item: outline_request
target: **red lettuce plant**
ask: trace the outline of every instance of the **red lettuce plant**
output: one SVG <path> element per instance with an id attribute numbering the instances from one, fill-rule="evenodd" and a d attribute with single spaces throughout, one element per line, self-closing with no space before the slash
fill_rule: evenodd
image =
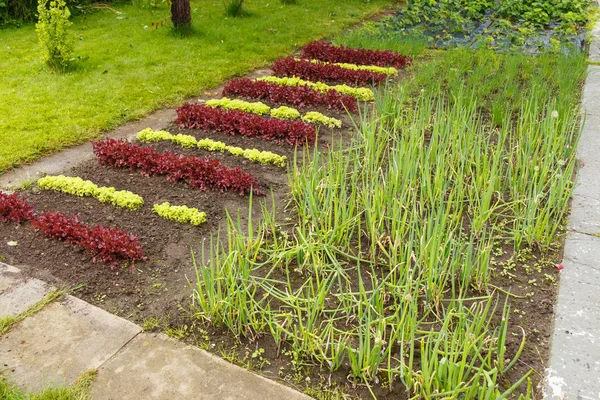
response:
<path id="1" fill-rule="evenodd" d="M 76 217 L 69 217 L 61 213 L 47 212 L 37 216 L 33 207 L 24 199 L 19 198 L 17 194 L 10 195 L 0 192 L 0 221 L 7 222 L 17 222 L 30 221 L 34 228 L 49 237 L 66 241 L 88 250 L 94 254 L 93 261 L 99 260 L 103 262 L 109 262 L 116 266 L 117 259 L 121 258 L 132 261 L 142 261 L 146 260 L 137 236 L 119 229 L 106 227 L 97 225 L 93 227 L 80 223 Z"/>
<path id="2" fill-rule="evenodd" d="M 116 228 L 112 228 L 99 225 L 89 226 L 79 222 L 77 217 L 70 217 L 60 213 L 54 212 L 45 212 L 31 222 L 35 229 L 52 238 L 66 241 L 88 250 L 94 255 L 93 262 L 98 260 L 116 265 L 117 260 L 121 258 L 132 261 L 143 261 L 147 260 L 143 253 L 138 237 L 130 233 Z"/>
<path id="3" fill-rule="evenodd" d="M 0 221 L 5 222 L 14 222 L 19 223 L 30 220 L 35 217 L 34 209 L 25 199 L 21 199 L 16 193 L 11 195 L 1 192 L 0 193 Z"/>
<path id="4" fill-rule="evenodd" d="M 201 104 L 192 104 L 186 103 L 177 109 L 178 119 L 174 122 L 183 128 L 213 130 L 232 135 L 238 134 L 251 137 L 260 137 L 267 140 L 283 139 L 293 145 L 305 143 L 312 144 L 316 138 L 316 126 L 300 121 L 289 121 L 272 118 L 267 118 L 237 110 L 225 110 Z"/>
<path id="5" fill-rule="evenodd" d="M 263 99 L 275 104 L 288 104 L 299 107 L 305 107 L 313 105 L 320 105 L 325 106 L 331 109 L 347 110 L 351 112 L 356 112 L 358 108 L 357 100 L 353 97 L 344 95 L 332 89 L 326 93 L 322 93 L 319 91 L 307 86 L 281 86 L 275 83 L 262 81 L 254 81 L 247 78 L 237 78 L 230 81 L 225 87 L 223 91 L 223 95 L 232 95 L 258 99 Z"/>
<path id="6" fill-rule="evenodd" d="M 304 46 L 302 54 L 302 58 L 313 59 L 335 63 L 349 63 L 361 65 L 369 65 L 384 66 L 391 65 L 397 68 L 403 68 L 412 64 L 411 58 L 393 52 L 388 50 L 384 51 L 378 50 L 354 49 L 341 46 L 334 46 L 332 43 L 316 41 Z"/>
<path id="7" fill-rule="evenodd" d="M 330 82 L 340 82 L 348 84 L 359 85 L 379 84 L 388 78 L 385 74 L 362 70 L 353 70 L 345 68 L 332 64 L 326 64 L 304 60 L 298 60 L 293 57 L 287 57 L 289 58 L 279 59 L 272 64 L 271 69 L 277 76 L 292 77 L 299 77 L 308 80 Z"/>
<path id="8" fill-rule="evenodd" d="M 242 194 L 248 193 L 259 183 L 251 174 L 243 172 L 240 168 L 231 168 L 221 165 L 220 161 L 208 158 L 203 159 L 198 157 L 178 155 L 170 152 L 161 153 L 150 147 L 141 147 L 122 140 L 107 139 L 103 141 L 93 142 L 93 148 L 100 164 L 140 171 L 144 176 L 165 175 L 167 180 L 173 183 L 181 181 L 187 182 L 190 186 L 203 190 L 210 188 L 216 188 L 222 191 L 228 189 L 236 191 Z M 263 194 L 260 190 L 254 188 L 254 194 Z"/>

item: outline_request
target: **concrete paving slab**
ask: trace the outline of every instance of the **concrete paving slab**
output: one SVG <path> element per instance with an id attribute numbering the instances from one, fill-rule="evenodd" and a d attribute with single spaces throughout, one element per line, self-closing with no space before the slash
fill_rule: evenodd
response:
<path id="1" fill-rule="evenodd" d="M 82 372 L 98 368 L 141 331 L 141 327 L 68 295 L 65 300 L 50 304 L 39 312 L 25 319 L 0 338 L 0 372 L 10 381 L 27 390 L 34 391 L 53 386 L 73 384 Z"/>
<path id="2" fill-rule="evenodd" d="M 545 399 L 600 399 L 600 324 L 600 304 L 597 300 L 600 292 L 600 238 L 578 233 L 569 233 L 565 242 L 564 258 L 556 309 L 556 315 L 549 366 L 546 372 Z"/>
<path id="3" fill-rule="evenodd" d="M 571 204 L 571 213 L 568 219 L 567 225 L 569 229 L 580 232 L 593 234 L 600 233 L 600 179 L 597 179 L 600 172 L 600 163 L 584 166 L 579 170 Z"/>
<path id="4" fill-rule="evenodd" d="M 18 268 L 0 262 L 0 294 L 15 284 L 22 281 L 23 279 Z"/>
<path id="5" fill-rule="evenodd" d="M 583 91 L 582 106 L 581 111 L 586 115 L 600 116 L 600 66 L 590 65 L 587 70 L 588 74 Z"/>
<path id="6" fill-rule="evenodd" d="M 600 115 L 595 115 L 589 114 L 585 116 L 584 123 L 577 150 L 577 157 L 580 163 L 585 169 L 595 165 L 600 164 L 600 160 L 598 157 L 598 149 L 600 149 Z M 600 99 L 597 100 L 600 104 Z"/>
<path id="7" fill-rule="evenodd" d="M 596 62 L 600 62 L 600 24 L 595 24 L 594 28 L 590 31 L 591 40 L 589 50 L 589 57 L 590 61 Z"/>
<path id="8" fill-rule="evenodd" d="M 16 316 L 20 314 L 43 299 L 46 295 L 50 293 L 51 287 L 44 282 L 40 280 L 32 278 L 12 286 L 12 287 L 0 294 L 0 316 Z"/>
<path id="9" fill-rule="evenodd" d="M 181 399 L 209 400 L 241 400 L 270 399 L 301 400 L 310 399 L 308 396 L 231 364 L 207 352 L 172 339 L 163 334 L 154 334 L 142 333 L 121 350 L 118 354 L 99 369 L 97 377 L 91 388 L 91 399 L 96 400 Z"/>

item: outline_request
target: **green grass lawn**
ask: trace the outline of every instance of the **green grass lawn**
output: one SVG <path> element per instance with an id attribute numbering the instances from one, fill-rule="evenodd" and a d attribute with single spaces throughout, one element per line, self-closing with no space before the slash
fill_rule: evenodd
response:
<path id="1" fill-rule="evenodd" d="M 129 120 L 139 118 L 158 108 L 176 105 L 186 98 L 218 85 L 225 79 L 267 65 L 271 61 L 312 40 L 335 34 L 344 28 L 391 4 L 393 0 L 300 0 L 294 5 L 283 5 L 277 0 L 253 0 L 247 7 L 249 15 L 239 18 L 225 17 L 221 0 L 192 1 L 193 33 L 183 38 L 176 36 L 166 25 L 153 31 L 152 22 L 168 18 L 169 10 L 165 7 L 151 10 L 123 4 L 71 19 L 75 23 L 71 28 L 75 41 L 75 55 L 79 58 L 73 71 L 63 74 L 51 73 L 42 67 L 35 28 L 31 25 L 16 29 L 0 30 L 0 172 L 71 145 L 81 143 Z"/>
<path id="2" fill-rule="evenodd" d="M 73 386 L 66 387 L 48 388 L 38 393 L 33 394 L 27 393 L 15 386 L 10 384 L 0 375 L 0 399 L 7 400 L 87 400 L 89 397 L 88 392 L 91 384 L 96 375 L 96 371 L 92 370 L 82 374 Z"/>

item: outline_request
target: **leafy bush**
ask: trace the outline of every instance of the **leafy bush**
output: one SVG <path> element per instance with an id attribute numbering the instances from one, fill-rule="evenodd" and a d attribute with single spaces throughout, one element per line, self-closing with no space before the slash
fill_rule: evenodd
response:
<path id="1" fill-rule="evenodd" d="M 590 6 L 590 0 L 504 0 L 499 8 L 498 12 L 501 17 L 508 19 L 513 22 L 523 19 L 525 23 L 537 27 L 543 27 L 549 25 L 551 21 L 557 21 L 561 26 L 561 30 L 572 33 L 576 33 L 581 27 L 585 25 L 588 19 L 588 15 L 587 11 Z"/>
<path id="2" fill-rule="evenodd" d="M 184 205 L 182 206 L 171 206 L 169 202 L 165 202 L 161 204 L 155 204 L 153 207 L 153 211 L 161 217 L 182 223 L 198 226 L 205 222 L 206 222 L 206 214 L 195 208 L 190 208 Z"/>
<path id="3" fill-rule="evenodd" d="M 329 63 L 323 63 L 316 61 L 298 60 L 293 57 L 288 57 L 276 61 L 272 64 L 271 69 L 277 76 L 292 77 L 297 77 L 310 80 L 332 82 L 341 82 L 349 84 L 360 85 L 378 84 L 387 80 L 387 75 L 370 71 L 348 69 Z"/>
<path id="4" fill-rule="evenodd" d="M 357 101 L 352 97 L 343 95 L 338 91 L 331 89 L 327 91 L 320 91 L 312 88 L 307 85 L 303 85 L 297 84 L 292 86 L 288 85 L 285 86 L 263 78 L 261 80 L 253 81 L 247 78 L 237 78 L 230 81 L 223 90 L 223 93 L 227 95 L 236 95 L 251 98 L 264 99 L 276 104 L 290 104 L 299 107 L 304 107 L 314 105 L 321 105 L 332 109 L 348 110 L 355 113 L 358 109 Z M 278 79 L 298 79 L 296 78 L 280 78 Z M 271 77 L 272 79 L 277 80 L 277 78 Z"/>
<path id="5" fill-rule="evenodd" d="M 5 222 L 14 222 L 19 223 L 30 220 L 34 217 L 34 209 L 25 199 L 21 199 L 17 194 L 7 194 L 3 192 L 0 192 L 0 221 Z"/>
<path id="6" fill-rule="evenodd" d="M 86 196 L 91 196 L 103 203 L 108 203 L 119 207 L 128 208 L 132 210 L 137 210 L 145 203 L 142 197 L 129 191 L 118 191 L 113 187 L 99 187 L 91 181 L 76 177 L 68 177 L 60 175 L 58 176 L 49 176 L 41 178 L 37 182 L 39 187 L 43 189 L 60 191 L 61 192 L 74 195 L 81 197 Z"/>
<path id="7" fill-rule="evenodd" d="M 337 92 L 343 95 L 355 97 L 356 99 L 364 101 L 370 101 L 374 100 L 374 92 L 368 88 L 358 88 L 345 85 L 336 85 L 330 86 L 321 82 L 312 82 L 296 77 L 279 77 L 271 76 L 269 77 L 259 78 L 258 81 L 269 82 L 285 86 L 307 86 L 322 93 L 328 93 L 332 91 Z"/>
<path id="8" fill-rule="evenodd" d="M 225 110 L 213 108 L 202 104 L 192 104 L 186 103 L 177 109 L 178 118 L 174 122 L 183 128 L 213 130 L 232 135 L 238 134 L 250 137 L 259 137 L 266 140 L 284 140 L 288 143 L 294 145 L 305 143 L 313 144 L 317 135 L 315 127 L 300 121 L 287 121 L 271 118 L 266 119 L 256 115 L 234 110 Z"/>
<path id="9" fill-rule="evenodd" d="M 30 22 L 36 19 L 38 0 L 0 0 L 0 29 L 4 26 L 19 26 L 24 22 Z M 90 0 L 69 0 L 66 3 L 73 16 L 89 12 Z"/>
<path id="10" fill-rule="evenodd" d="M 252 161 L 256 161 L 265 164 L 272 164 L 283 167 L 286 165 L 287 157 L 278 155 L 267 151 L 261 151 L 254 149 L 243 149 L 239 147 L 229 146 L 222 142 L 212 140 L 207 138 L 198 140 L 192 136 L 179 134 L 173 135 L 165 131 L 153 131 L 150 127 L 137 133 L 138 140 L 145 142 L 155 142 L 161 140 L 169 140 L 182 146 L 187 148 L 196 147 L 209 151 L 215 151 L 222 152 L 227 151 L 235 156 L 240 156 Z"/>
<path id="11" fill-rule="evenodd" d="M 377 50 L 353 49 L 342 46 L 334 46 L 332 43 L 315 41 L 305 46 L 302 52 L 302 58 L 313 59 L 335 63 L 348 63 L 360 65 L 393 66 L 397 68 L 404 68 L 412 64 L 412 60 L 409 57 L 398 54 L 388 50 L 385 51 Z"/>
<path id="12" fill-rule="evenodd" d="M 225 190 L 234 190 L 241 194 L 249 193 L 259 183 L 251 174 L 243 172 L 240 168 L 231 168 L 221 165 L 220 161 L 207 158 L 203 159 L 190 156 L 182 156 L 169 152 L 161 153 L 151 148 L 134 145 L 122 140 L 107 139 L 103 141 L 93 142 L 94 152 L 101 165 L 107 165 L 120 168 L 127 168 L 138 171 L 146 176 L 165 175 L 167 180 L 173 183 L 183 181 L 195 188 L 203 190 L 210 188 Z M 262 194 L 261 189 L 255 188 L 254 194 Z"/>
<path id="13" fill-rule="evenodd" d="M 70 217 L 60 213 L 52 212 L 45 212 L 31 222 L 34 228 L 40 231 L 45 235 L 55 239 L 63 240 L 89 250 L 94 256 L 92 261 L 94 262 L 98 259 L 103 262 L 110 262 L 115 266 L 118 259 L 122 258 L 131 261 L 143 261 L 147 260 L 143 253 L 138 237 L 128 232 L 123 231 L 117 228 L 112 228 L 99 225 L 91 226 L 86 225 L 79 222 L 77 217 Z"/>
<path id="14" fill-rule="evenodd" d="M 544 29 L 548 27 L 553 28 L 558 25 L 557 31 L 561 34 L 574 35 L 581 32 L 588 20 L 588 10 L 591 4 L 591 0 L 505 0 L 498 2 L 487 0 L 472 1 L 468 0 L 411 0 L 406 8 L 401 11 L 395 24 L 409 34 L 426 31 L 433 32 L 438 31 L 442 32 L 461 33 L 474 29 L 478 22 L 483 20 L 486 16 L 493 15 L 494 26 L 499 28 L 504 37 L 515 37 L 514 41 L 518 42 L 524 40 L 532 29 Z M 520 32 L 520 36 L 515 36 L 516 32 Z"/>
<path id="15" fill-rule="evenodd" d="M 69 36 L 68 29 L 72 24 L 69 20 L 71 14 L 64 0 L 39 0 L 38 10 L 38 21 L 36 25 L 36 29 L 41 47 L 42 60 L 45 65 L 55 70 L 64 70 L 73 52 L 73 44 L 72 40 Z"/>

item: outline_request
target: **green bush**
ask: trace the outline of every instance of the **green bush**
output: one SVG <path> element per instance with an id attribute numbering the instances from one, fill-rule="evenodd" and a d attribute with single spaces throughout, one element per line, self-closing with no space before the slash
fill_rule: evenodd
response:
<path id="1" fill-rule="evenodd" d="M 39 0 L 38 7 L 38 22 L 36 25 L 36 29 L 41 47 L 42 60 L 45 65 L 55 70 L 64 70 L 67 66 L 70 59 L 73 53 L 73 42 L 69 35 L 68 28 L 73 24 L 68 20 L 71 14 L 64 0 Z"/>
<path id="2" fill-rule="evenodd" d="M 37 12 L 38 2 L 37 0 L 0 0 L 0 29 L 4 26 L 20 26 L 21 23 L 35 21 Z M 90 11 L 91 0 L 68 0 L 67 5 L 73 15 L 77 15 L 87 13 Z"/>

